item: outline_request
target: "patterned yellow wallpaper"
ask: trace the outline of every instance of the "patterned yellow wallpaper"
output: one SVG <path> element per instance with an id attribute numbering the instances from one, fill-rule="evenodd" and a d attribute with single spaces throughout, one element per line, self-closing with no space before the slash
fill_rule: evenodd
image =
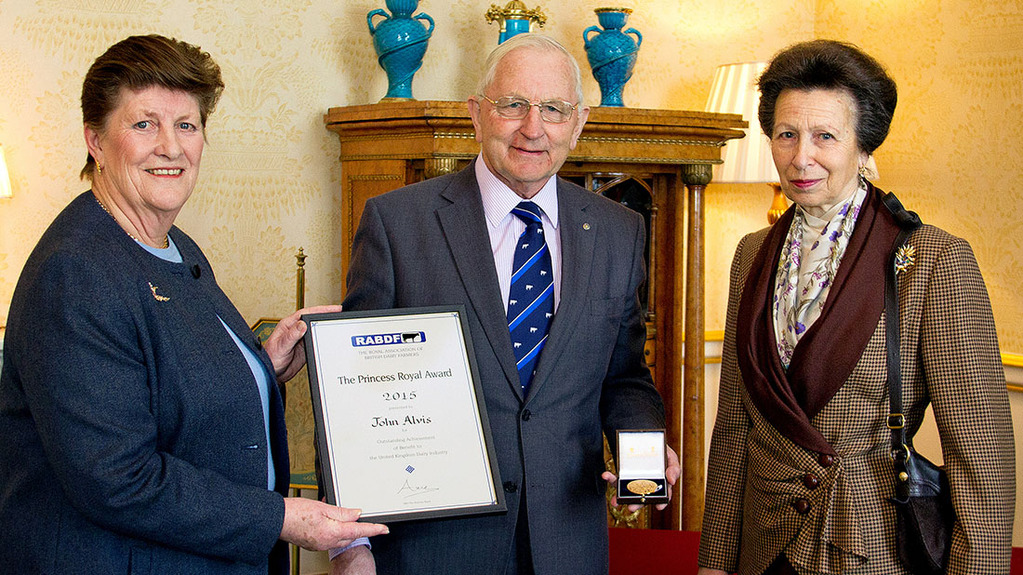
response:
<path id="1" fill-rule="evenodd" d="M 1023 299 L 1019 286 L 1023 284 L 1023 222 L 1017 213 L 1023 206 L 1023 45 L 1023 5 L 1018 2 L 971 2 L 967 0 L 816 0 L 813 33 L 785 34 L 785 43 L 816 37 L 840 39 L 858 44 L 885 64 L 899 85 L 899 103 L 889 137 L 875 155 L 882 176 L 875 182 L 886 191 L 896 192 L 908 207 L 918 212 L 925 221 L 967 239 L 974 248 L 990 294 L 1003 353 L 1023 354 Z M 708 329 L 723 326 L 724 300 L 714 295 L 727 287 L 727 269 L 720 264 L 729 259 L 736 240 L 747 230 L 764 224 L 763 216 L 750 217 L 754 208 L 768 209 L 769 196 L 764 185 L 711 185 L 708 190 L 708 238 L 720 237 L 723 244 L 717 254 L 708 254 Z M 756 53 L 758 58 L 770 58 L 771 50 Z"/>
<path id="2" fill-rule="evenodd" d="M 338 142 L 322 123 L 327 107 L 373 103 L 386 93 L 386 76 L 378 67 L 366 23 L 366 12 L 385 6 L 381 0 L 0 0 L 0 139 L 6 151 L 15 197 L 0 201 L 0 325 L 4 324 L 17 277 L 35 242 L 58 211 L 87 186 L 76 177 L 86 156 L 78 101 L 82 77 L 95 56 L 126 35 L 156 32 L 195 43 L 212 53 L 223 68 L 227 90 L 208 127 L 208 143 L 196 191 L 177 223 L 195 238 L 211 260 L 221 285 L 248 320 L 284 315 L 294 307 L 294 253 L 305 247 L 309 305 L 337 301 L 341 296 Z M 1023 355 L 1023 232 L 1017 211 L 1023 206 L 1023 6 L 1018 2 L 955 0 L 625 0 L 635 11 L 628 22 L 645 36 L 634 76 L 624 92 L 625 103 L 633 107 L 702 109 L 718 64 L 766 59 L 786 44 L 819 36 L 855 41 L 886 64 L 900 85 L 900 103 L 890 138 L 877 153 L 882 187 L 895 192 L 925 219 L 971 241 L 990 290 L 1003 351 Z M 486 52 L 496 44 L 498 29 L 482 18 L 494 0 L 421 0 L 420 7 L 438 22 L 423 65 L 412 87 L 419 99 L 462 100 L 472 91 Z M 770 197 L 767 185 L 710 185 L 707 194 L 707 330 L 723 328 L 729 264 L 739 237 L 764 225 Z M 592 9 L 609 3 L 591 2 L 526 2 L 531 7 L 542 5 L 549 19 L 544 31 L 566 44 L 584 66 L 584 93 L 590 104 L 599 101 L 599 91 L 585 64 L 581 31 L 597 22 Z"/>
<path id="3" fill-rule="evenodd" d="M 882 187 L 899 194 L 906 204 L 920 213 L 922 218 L 968 240 L 974 249 L 990 293 L 1003 352 L 1023 353 L 1023 295 L 1023 226 L 1018 212 L 1023 206 L 1023 172 L 1020 168 L 1023 149 L 1023 17 L 1023 4 L 1016 2 L 949 0 L 857 0 L 843 3 L 819 2 L 817 35 L 853 39 L 887 65 L 899 84 L 899 104 L 890 136 L 877 153 Z M 863 17 L 871 13 L 884 13 L 884 18 Z"/>
<path id="4" fill-rule="evenodd" d="M 222 67 L 227 89 L 208 127 L 208 143 L 197 189 L 177 222 L 200 243 L 212 261 L 221 285 L 248 319 L 282 315 L 294 306 L 294 254 L 301 245 L 307 254 L 307 303 L 337 301 L 341 296 L 337 140 L 323 127 L 322 116 L 328 107 L 376 102 L 386 91 L 387 81 L 376 60 L 366 22 L 366 12 L 384 6 L 383 0 L 328 2 L 321 0 L 116 0 L 0 0 L 0 139 L 7 151 L 16 197 L 0 201 L 0 325 L 4 321 L 18 273 L 39 236 L 59 210 L 86 186 L 76 178 L 85 156 L 78 102 L 81 80 L 92 59 L 112 43 L 130 34 L 157 32 L 196 43 L 212 53 Z M 813 10 L 809 0 L 768 6 L 748 0 L 657 1 L 631 3 L 636 10 L 629 21 L 645 38 L 633 80 L 626 88 L 625 103 L 637 107 L 702 109 L 716 65 L 770 54 L 792 38 L 812 35 L 812 22 L 796 18 Z M 486 52 L 496 44 L 498 29 L 482 18 L 490 3 L 484 0 L 422 1 L 419 6 L 438 22 L 427 55 L 413 85 L 416 98 L 462 100 L 472 91 Z M 597 22 L 592 10 L 601 3 L 555 3 L 543 7 L 549 19 L 545 31 L 562 41 L 584 65 L 586 100 L 599 102 L 599 91 L 585 64 L 581 31 Z M 712 329 L 719 324 L 723 302 L 712 297 L 707 322 Z M 756 226 L 729 225 L 733 233 L 720 243 L 732 245 L 737 234 Z M 709 272 L 718 274 L 728 263 L 712 262 Z"/>
<path id="5" fill-rule="evenodd" d="M 0 201 L 0 321 L 2 325 L 20 267 L 43 229 L 72 196 L 86 188 L 76 177 L 84 155 L 78 99 L 81 79 L 91 60 L 107 46 L 129 34 L 159 32 L 202 45 L 223 67 L 227 90 L 208 127 L 209 142 L 197 191 L 179 218 L 179 225 L 199 241 L 213 262 L 222 285 L 248 319 L 281 315 L 293 307 L 293 255 L 301 245 L 308 255 L 308 303 L 340 299 L 337 141 L 321 124 L 327 107 L 375 102 L 386 92 L 386 79 L 375 58 L 365 16 L 384 0 L 329 2 L 322 0 L 117 0 L 0 0 L 0 140 L 7 150 L 16 198 Z M 1023 298 L 1019 297 L 1023 235 L 1015 211 L 1023 193 L 1018 151 L 1023 122 L 1003 123 L 1023 113 L 1023 13 L 1016 3 L 985 2 L 978 8 L 967 0 L 886 0 L 763 2 L 748 0 L 635 0 L 629 23 L 645 37 L 635 73 L 624 94 L 627 106 L 702 109 L 717 64 L 767 58 L 788 43 L 817 36 L 840 38 L 858 43 L 889 65 L 900 86 L 900 105 L 890 139 L 878 152 L 882 186 L 896 192 L 926 219 L 972 241 L 988 282 L 1004 351 L 1023 353 Z M 483 21 L 489 0 L 421 1 L 420 5 L 438 24 L 412 90 L 419 99 L 462 100 L 471 91 L 486 51 L 496 44 L 497 27 Z M 769 198 L 765 185 L 712 185 L 708 191 L 707 328 L 722 328 L 728 267 L 738 237 L 761 226 Z M 549 21 L 544 31 L 564 42 L 583 64 L 585 96 L 592 104 L 600 93 L 585 65 L 581 31 L 596 23 L 593 2 L 544 6 Z M 960 26 L 968 14 L 974 26 Z"/>

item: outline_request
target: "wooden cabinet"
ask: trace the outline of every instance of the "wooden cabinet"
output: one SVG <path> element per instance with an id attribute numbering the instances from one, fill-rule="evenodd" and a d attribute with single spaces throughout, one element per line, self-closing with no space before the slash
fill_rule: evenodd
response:
<path id="1" fill-rule="evenodd" d="M 679 453 L 683 463 L 683 476 L 669 512 L 654 519 L 655 526 L 698 531 L 702 517 L 704 484 L 704 320 L 703 316 L 704 188 L 711 178 L 711 164 L 720 163 L 721 148 L 727 140 L 743 137 L 741 116 L 684 111 L 593 107 L 576 149 L 570 154 L 559 175 L 643 213 L 648 227 L 648 281 L 644 289 L 648 334 L 647 357 L 666 407 L 669 444 Z M 401 186 L 464 168 L 479 154 L 479 148 L 465 102 L 431 101 L 410 101 L 330 108 L 324 122 L 340 139 L 343 250 L 342 267 L 348 269 L 351 242 L 367 199 Z"/>

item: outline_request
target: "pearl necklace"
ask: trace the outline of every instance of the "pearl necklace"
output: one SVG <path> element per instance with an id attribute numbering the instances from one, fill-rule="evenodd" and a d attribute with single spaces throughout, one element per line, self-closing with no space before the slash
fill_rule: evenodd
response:
<path id="1" fill-rule="evenodd" d="M 121 227 L 114 216 L 98 197 L 94 193 L 94 198 L 98 204 L 115 222 L 119 227 Z M 122 226 L 122 230 L 133 240 L 139 243 L 145 243 L 135 236 L 123 229 Z M 164 237 L 163 244 L 161 249 L 165 249 L 169 248 L 169 235 Z"/>

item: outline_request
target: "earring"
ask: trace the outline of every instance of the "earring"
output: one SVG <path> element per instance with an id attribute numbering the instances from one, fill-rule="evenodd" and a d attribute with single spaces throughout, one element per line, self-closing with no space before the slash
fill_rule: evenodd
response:
<path id="1" fill-rule="evenodd" d="M 102 166 L 98 164 L 97 165 L 97 175 L 101 175 L 102 173 Z M 861 169 L 861 174 L 862 172 L 862 167 Z"/>

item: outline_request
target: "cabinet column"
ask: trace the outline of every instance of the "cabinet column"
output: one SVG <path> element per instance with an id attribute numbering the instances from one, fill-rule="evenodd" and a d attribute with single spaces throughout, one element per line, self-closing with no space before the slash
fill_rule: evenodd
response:
<path id="1" fill-rule="evenodd" d="M 704 191 L 712 176 L 711 166 L 706 164 L 690 164 L 682 166 L 682 174 L 687 193 L 687 246 L 685 274 L 685 329 L 682 407 L 682 497 L 681 530 L 700 531 L 704 505 L 705 478 L 704 429 L 705 394 L 704 363 L 705 354 L 704 289 L 705 220 L 704 211 Z"/>

